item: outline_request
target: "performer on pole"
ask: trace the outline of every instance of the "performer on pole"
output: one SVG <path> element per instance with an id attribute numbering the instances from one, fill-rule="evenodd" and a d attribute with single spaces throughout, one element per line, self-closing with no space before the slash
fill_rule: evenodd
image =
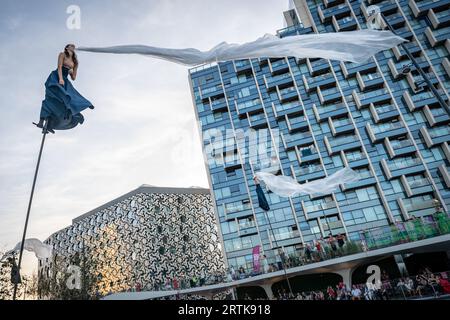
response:
<path id="1" fill-rule="evenodd" d="M 47 131 L 55 134 L 54 130 L 65 130 L 70 129 L 84 122 L 84 118 L 81 112 L 87 108 L 94 109 L 92 103 L 83 97 L 73 86 L 68 77 L 69 75 L 74 82 L 76 80 L 79 64 L 75 50 L 75 45 L 69 43 L 58 57 L 58 67 L 49 76 L 45 84 L 46 90 L 45 99 L 42 103 L 39 123 L 34 123 L 38 128 L 43 128 L 45 119 L 48 119 Z"/>

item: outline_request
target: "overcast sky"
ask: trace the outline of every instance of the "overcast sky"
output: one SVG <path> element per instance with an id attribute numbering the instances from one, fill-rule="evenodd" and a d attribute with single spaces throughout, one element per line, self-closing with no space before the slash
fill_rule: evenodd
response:
<path id="1" fill-rule="evenodd" d="M 50 72 L 56 68 L 58 54 L 67 43 L 88 46 L 102 46 L 122 44 L 141 44 L 177 48 L 190 47 L 207 50 L 222 41 L 241 43 L 254 40 L 266 33 L 274 33 L 283 26 L 282 12 L 288 8 L 288 0 L 94 0 L 55 1 L 51 0 L 2 0 L 0 15 L 0 155 L 0 250 L 11 249 L 21 238 L 29 195 L 41 137 L 40 131 L 30 123 L 38 120 L 41 102 L 44 97 L 44 83 Z M 188 68 L 164 61 L 138 56 L 120 56 L 80 52 L 78 77 L 74 84 L 78 91 L 93 103 L 97 109 L 84 111 L 85 123 L 75 129 L 48 136 L 41 164 L 30 221 L 27 238 L 35 237 L 44 240 L 52 233 L 71 224 L 72 219 L 144 184 L 172 187 L 208 186 L 188 81 Z M 74 4 L 81 8 L 81 30 L 70 30 L 66 27 L 67 7 Z M 26 254 L 26 273 L 35 268 L 36 261 L 31 254 Z"/>

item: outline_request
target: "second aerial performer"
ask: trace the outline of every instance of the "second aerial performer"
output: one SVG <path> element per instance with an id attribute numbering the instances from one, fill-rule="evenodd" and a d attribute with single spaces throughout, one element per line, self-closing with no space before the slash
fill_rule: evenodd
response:
<path id="1" fill-rule="evenodd" d="M 65 130 L 70 129 L 84 122 L 84 118 L 81 112 L 87 108 L 94 109 L 92 103 L 82 96 L 73 86 L 68 77 L 69 75 L 73 81 L 76 80 L 79 64 L 75 50 L 75 45 L 69 43 L 58 57 L 58 64 L 57 69 L 50 74 L 45 84 L 46 91 L 45 98 L 42 103 L 39 122 L 34 124 L 40 128 L 44 128 L 44 121 L 48 119 L 47 131 L 54 133 L 54 130 Z"/>

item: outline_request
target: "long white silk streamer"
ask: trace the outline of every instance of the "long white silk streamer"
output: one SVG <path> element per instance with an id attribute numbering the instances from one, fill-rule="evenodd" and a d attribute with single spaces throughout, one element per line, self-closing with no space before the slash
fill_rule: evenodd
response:
<path id="1" fill-rule="evenodd" d="M 377 53 L 391 48 L 407 40 L 396 35 L 390 31 L 383 31 L 368 29 L 363 30 L 310 34 L 290 36 L 283 38 L 268 34 L 252 42 L 241 44 L 230 44 L 223 42 L 208 51 L 202 51 L 193 48 L 179 49 L 174 49 L 140 45 L 125 45 L 105 47 L 78 47 L 76 50 L 100 53 L 127 54 L 138 54 L 166 60 L 184 65 L 195 66 L 214 62 L 258 58 L 262 57 L 269 58 L 289 57 L 304 58 L 320 58 L 361 63 L 365 62 Z"/>
<path id="2" fill-rule="evenodd" d="M 52 246 L 43 243 L 38 239 L 33 238 L 29 239 L 26 239 L 24 243 L 24 250 L 31 251 L 29 252 L 34 252 L 37 258 L 40 259 L 50 258 L 52 255 L 52 250 L 53 250 Z M 4 254 L 4 255 L 0 260 L 0 261 L 4 259 L 6 257 L 13 254 L 14 253 L 20 251 L 21 246 L 21 242 L 19 242 L 13 249 Z"/>
<path id="3" fill-rule="evenodd" d="M 285 176 L 277 176 L 268 172 L 258 172 L 255 174 L 259 180 L 263 181 L 268 189 L 281 197 L 292 197 L 301 194 L 307 194 L 311 195 L 322 194 L 328 194 L 334 191 L 342 184 L 354 182 L 358 181 L 360 178 L 357 172 L 347 167 L 344 168 L 327 177 L 322 179 L 300 184 L 293 178 Z"/>

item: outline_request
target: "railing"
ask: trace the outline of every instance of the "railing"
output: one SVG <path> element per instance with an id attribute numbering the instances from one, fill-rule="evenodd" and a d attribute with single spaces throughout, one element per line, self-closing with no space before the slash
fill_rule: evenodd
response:
<path id="1" fill-rule="evenodd" d="M 283 80 L 289 78 L 292 80 L 291 74 L 289 73 L 285 73 L 274 77 L 267 78 L 267 85 L 270 85 L 281 80 Z"/>
<path id="2" fill-rule="evenodd" d="M 295 140 L 307 138 L 312 136 L 313 135 L 309 132 L 296 132 L 298 133 L 287 135 L 283 135 L 285 142 L 288 143 L 295 141 Z"/>
<path id="3" fill-rule="evenodd" d="M 388 164 L 390 170 L 396 170 L 403 169 L 408 167 L 422 164 L 422 162 L 420 159 L 416 158 L 412 159 L 402 160 L 399 160 L 395 161 Z"/>
<path id="4" fill-rule="evenodd" d="M 440 127 L 432 129 L 428 129 L 428 132 L 431 138 L 434 138 L 439 137 L 445 135 L 450 135 L 450 127 L 446 126 L 447 127 Z"/>
<path id="5" fill-rule="evenodd" d="M 329 112 L 335 111 L 342 108 L 346 108 L 345 104 L 343 103 L 338 103 L 340 104 L 335 104 L 327 106 L 316 106 L 317 110 L 318 110 L 319 114 L 321 114 Z"/>
<path id="6" fill-rule="evenodd" d="M 394 149 L 398 149 L 400 148 L 412 146 L 413 144 L 411 140 L 393 140 L 389 142 Z"/>
<path id="7" fill-rule="evenodd" d="M 412 180 L 413 181 L 408 180 L 408 185 L 409 183 L 410 188 L 416 188 L 424 186 L 430 185 L 430 181 L 426 178 L 420 178 L 422 179 L 418 179 Z"/>
<path id="8" fill-rule="evenodd" d="M 286 255 L 283 260 L 283 264 L 286 269 L 293 268 L 355 254 L 422 240 L 444 235 L 450 234 L 450 216 L 446 213 L 442 212 L 438 212 L 433 215 L 433 221 L 428 221 L 419 218 L 415 220 L 404 222 L 399 222 L 389 226 L 381 227 L 360 231 L 360 235 L 358 240 L 350 241 L 344 240 L 343 245 L 339 245 L 335 242 L 335 249 L 325 240 L 317 240 L 321 242 L 320 252 L 313 243 L 309 243 L 305 246 L 303 251 L 299 251 Z M 189 278 L 183 279 L 181 277 L 177 279 L 183 289 L 226 282 L 248 278 L 265 273 L 271 273 L 279 270 L 274 259 L 268 262 L 268 268 L 264 268 L 264 264 L 261 262 L 261 269 L 258 273 L 252 270 L 246 270 L 239 272 L 240 267 L 235 268 L 235 272 L 230 272 L 226 274 L 220 274 L 198 281 L 193 281 Z M 161 284 L 156 290 L 172 290 L 173 288 L 169 286 L 165 286 Z M 194 277 L 198 280 L 202 277 Z"/>
<path id="9" fill-rule="evenodd" d="M 347 136 L 345 137 L 339 138 L 337 139 L 329 140 L 329 143 L 331 147 L 339 146 L 340 145 L 357 141 L 359 141 L 356 136 Z"/>
<path id="10" fill-rule="evenodd" d="M 375 134 L 381 133 L 386 131 L 399 129 L 404 127 L 402 123 L 400 122 L 395 122 L 393 123 L 386 123 L 372 126 L 372 129 Z"/>

